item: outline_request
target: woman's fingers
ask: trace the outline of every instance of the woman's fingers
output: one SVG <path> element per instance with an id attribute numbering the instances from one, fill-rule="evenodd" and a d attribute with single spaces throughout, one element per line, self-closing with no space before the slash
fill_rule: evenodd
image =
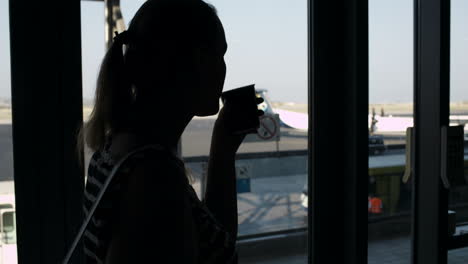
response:
<path id="1" fill-rule="evenodd" d="M 264 101 L 265 100 L 261 97 L 257 97 L 256 99 L 256 103 L 259 104 L 263 103 Z M 260 116 L 264 115 L 264 111 L 262 110 L 257 110 L 257 115 Z"/>

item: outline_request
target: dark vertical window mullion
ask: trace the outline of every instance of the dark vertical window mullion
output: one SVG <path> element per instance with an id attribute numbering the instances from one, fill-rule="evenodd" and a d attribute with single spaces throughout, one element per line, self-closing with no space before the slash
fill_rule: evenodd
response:
<path id="1" fill-rule="evenodd" d="M 309 217 L 309 263 L 367 263 L 367 188 L 368 152 L 367 124 L 368 106 L 368 0 L 310 1 L 309 6 L 309 154 L 309 175 L 308 179 L 309 197 L 308 213 Z"/>
<path id="2" fill-rule="evenodd" d="M 414 121 L 415 131 L 415 176 L 413 197 L 414 207 L 412 235 L 413 254 L 412 259 L 414 264 L 440 264 L 447 263 L 447 219 L 448 197 L 447 191 L 443 187 L 440 177 L 441 165 L 441 127 L 449 125 L 450 64 L 450 0 L 415 0 L 415 72 L 414 109 L 415 117 Z"/>
<path id="3" fill-rule="evenodd" d="M 82 197 L 84 185 L 83 170 L 78 161 L 76 134 L 83 121 L 82 111 L 80 5 L 80 0 L 70 1 L 51 0 L 44 2 L 35 2 L 21 3 L 17 1 L 9 1 L 10 29 L 13 135 L 14 172 L 16 202 L 18 249 L 18 263 L 59 263 L 82 221 Z M 82 262 L 80 252 L 73 261 L 77 263 Z"/>

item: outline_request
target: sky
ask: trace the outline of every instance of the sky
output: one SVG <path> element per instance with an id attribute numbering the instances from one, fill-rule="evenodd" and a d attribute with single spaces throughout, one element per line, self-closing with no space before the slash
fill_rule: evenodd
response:
<path id="1" fill-rule="evenodd" d="M 307 103 L 307 0 L 209 0 L 217 9 L 224 26 L 229 47 L 225 58 L 228 69 L 224 90 L 228 90 L 255 82 L 257 88 L 266 88 L 272 101 Z M 384 1 L 380 0 L 369 0 L 369 85 L 370 103 L 388 103 L 411 102 L 413 97 L 413 1 L 407 0 Z M 104 7 L 103 2 L 81 1 L 82 16 L 83 94 L 85 98 L 93 98 L 97 72 L 104 53 Z M 451 98 L 452 102 L 468 101 L 468 26 L 468 0 L 452 0 L 452 21 Z M 0 0 L 0 97 L 10 97 L 9 32 L 8 9 L 8 0 Z M 126 24 L 145 0 L 121 0 L 123 16 Z"/>

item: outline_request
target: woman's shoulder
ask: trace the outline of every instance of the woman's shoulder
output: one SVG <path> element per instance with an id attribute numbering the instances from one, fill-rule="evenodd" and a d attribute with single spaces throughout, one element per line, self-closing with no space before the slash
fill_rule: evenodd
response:
<path id="1" fill-rule="evenodd" d="M 184 163 L 177 157 L 167 149 L 159 145 L 146 145 L 148 146 L 143 146 L 135 150 L 134 154 L 129 157 L 130 162 L 137 168 L 141 168 L 145 171 L 154 172 L 153 170 L 157 170 L 177 172 L 181 172 L 181 170 L 184 166 Z"/>
<path id="2" fill-rule="evenodd" d="M 157 186 L 169 186 L 174 185 L 175 188 L 182 186 L 181 183 L 185 184 L 188 183 L 185 174 L 185 170 L 184 163 L 179 159 L 167 148 L 158 144 L 148 144 L 146 145 L 137 145 L 127 149 L 126 153 L 121 153 L 113 160 L 116 160 L 115 164 L 120 164 L 119 174 L 122 173 L 126 175 L 123 180 L 128 183 L 133 182 L 133 186 L 138 189 L 143 189 L 147 190 L 149 185 L 154 188 Z M 158 189 L 158 193 L 163 193 L 168 189 Z M 115 157 L 117 155 L 113 154 L 111 155 Z M 112 152 L 111 148 L 108 152 Z"/>
<path id="3" fill-rule="evenodd" d="M 152 208 L 163 211 L 167 217 L 172 218 L 181 214 L 186 215 L 179 209 L 183 208 L 187 209 L 188 202 L 189 197 L 187 191 L 188 182 L 183 172 L 169 155 L 159 151 L 149 151 L 142 151 L 142 155 L 136 155 L 132 161 L 133 165 L 132 170 L 123 178 L 122 190 L 120 195 L 122 204 L 133 205 L 122 209 L 125 211 L 131 210 L 133 215 L 145 215 L 145 219 L 154 219 L 148 213 L 154 214 L 154 210 L 148 210 Z"/>
<path id="4" fill-rule="evenodd" d="M 132 156 L 130 162 L 133 169 L 132 177 L 138 177 L 152 182 L 154 181 L 161 184 L 173 184 L 180 183 L 182 179 L 186 179 L 184 166 L 182 162 L 175 157 L 165 151 L 156 149 L 146 149 Z"/>
<path id="5" fill-rule="evenodd" d="M 108 153 L 113 159 L 115 163 L 116 163 L 130 154 L 128 163 L 140 166 L 145 166 L 150 168 L 156 165 L 165 165 L 175 167 L 179 166 L 183 164 L 169 149 L 161 144 L 155 143 L 145 143 L 135 135 L 130 133 L 120 133 L 109 139 L 109 143 L 102 153 Z"/>

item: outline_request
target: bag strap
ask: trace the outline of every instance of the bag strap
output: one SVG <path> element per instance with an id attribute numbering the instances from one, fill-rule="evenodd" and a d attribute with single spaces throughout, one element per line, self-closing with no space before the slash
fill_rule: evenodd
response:
<path id="1" fill-rule="evenodd" d="M 163 148 L 159 145 L 147 145 L 136 149 L 130 152 L 121 158 L 114 166 L 109 175 L 104 183 L 102 188 L 98 194 L 95 201 L 89 211 L 87 216 L 82 224 L 69 249 L 62 263 L 63 264 L 68 264 L 74 252 L 93 216 L 97 208 L 107 189 L 120 168 L 130 157 L 139 152 L 152 149 L 155 150 L 160 150 Z"/>

